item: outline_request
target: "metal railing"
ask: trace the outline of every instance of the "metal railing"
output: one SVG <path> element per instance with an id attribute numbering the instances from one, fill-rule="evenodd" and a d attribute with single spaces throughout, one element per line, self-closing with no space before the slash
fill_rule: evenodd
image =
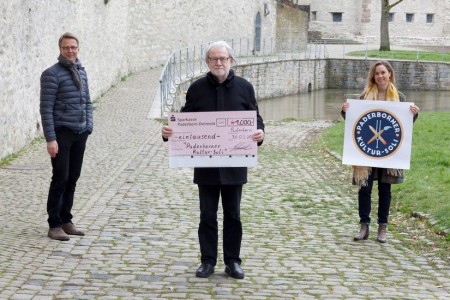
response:
<path id="1" fill-rule="evenodd" d="M 346 53 L 354 51 L 363 51 L 364 56 L 352 56 L 351 59 L 368 59 L 367 52 L 371 49 L 377 49 L 379 45 L 364 43 L 349 43 L 345 41 L 336 41 L 332 42 L 324 40 L 311 41 L 307 43 L 298 39 L 276 38 L 258 40 L 254 40 L 246 38 L 232 39 L 227 41 L 235 52 L 236 64 L 240 65 L 289 60 L 310 59 L 343 58 L 349 58 Z M 206 50 L 210 43 L 206 43 L 199 46 L 181 49 L 172 53 L 168 59 L 163 69 L 160 79 L 160 116 L 165 119 L 170 111 L 179 111 L 184 101 L 183 91 L 179 88 L 182 83 L 202 75 L 208 71 L 204 58 Z M 391 46 L 391 50 L 414 49 L 410 47 Z M 420 50 L 417 50 L 417 62 L 422 58 L 419 56 Z M 395 59 L 395 57 L 389 57 L 390 53 L 388 51 L 386 59 Z M 443 61 L 445 61 L 444 54 L 448 56 L 449 54 L 443 50 Z"/>
<path id="2" fill-rule="evenodd" d="M 243 38 L 239 39 L 226 40 L 234 50 L 237 65 L 251 64 L 263 62 L 278 61 L 298 59 L 311 59 L 324 58 L 328 57 L 326 44 L 320 43 L 308 43 L 293 39 L 265 39 L 260 41 L 256 41 L 249 39 Z M 199 46 L 181 49 L 172 53 L 168 59 L 163 69 L 160 79 L 160 95 L 161 117 L 165 118 L 169 112 L 175 111 L 181 107 L 182 95 L 178 87 L 183 82 L 201 75 L 207 72 L 208 68 L 204 59 L 205 53 L 210 43 L 206 43 Z"/>

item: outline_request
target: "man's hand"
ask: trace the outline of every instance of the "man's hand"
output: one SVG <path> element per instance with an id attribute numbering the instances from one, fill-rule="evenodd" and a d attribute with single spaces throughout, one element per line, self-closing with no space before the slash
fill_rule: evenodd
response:
<path id="1" fill-rule="evenodd" d="M 254 142 L 255 141 L 259 143 L 263 141 L 264 139 L 264 135 L 265 137 L 264 131 L 260 129 L 257 130 L 257 131 L 252 134 L 252 138 Z"/>
<path id="2" fill-rule="evenodd" d="M 47 150 L 49 154 L 51 157 L 52 158 L 56 157 L 57 154 L 59 150 L 57 141 L 55 140 L 53 141 L 47 142 Z"/>
<path id="3" fill-rule="evenodd" d="M 173 131 L 171 127 L 167 125 L 166 125 L 162 127 L 161 131 L 163 138 L 167 139 L 172 136 Z"/>

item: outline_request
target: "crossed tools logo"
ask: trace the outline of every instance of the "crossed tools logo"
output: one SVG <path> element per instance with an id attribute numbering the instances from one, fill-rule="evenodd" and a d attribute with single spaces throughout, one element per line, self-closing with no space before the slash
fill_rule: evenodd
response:
<path id="1" fill-rule="evenodd" d="M 391 156 L 399 149 L 403 139 L 403 128 L 401 123 L 397 117 L 392 113 L 386 110 L 379 109 L 365 112 L 357 118 L 353 128 L 353 140 L 358 150 L 367 157 L 384 159 Z"/>

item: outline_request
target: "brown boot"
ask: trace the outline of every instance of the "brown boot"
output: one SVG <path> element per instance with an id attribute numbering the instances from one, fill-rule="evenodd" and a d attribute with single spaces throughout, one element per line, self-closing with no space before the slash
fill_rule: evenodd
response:
<path id="1" fill-rule="evenodd" d="M 355 236 L 354 235 L 354 240 L 356 241 L 363 240 L 367 240 L 369 235 L 369 225 L 364 223 L 361 223 L 360 225 L 360 229 L 359 233 Z"/>
<path id="2" fill-rule="evenodd" d="M 387 228 L 387 224 L 379 224 L 377 237 L 377 241 L 381 243 L 386 243 L 387 239 L 386 240 Z"/>
<path id="3" fill-rule="evenodd" d="M 86 234 L 82 231 L 77 229 L 73 223 L 69 222 L 70 223 L 64 223 L 62 226 L 62 228 L 66 234 L 73 235 L 83 236 Z"/>
<path id="4" fill-rule="evenodd" d="M 66 241 L 70 240 L 70 237 L 65 233 L 61 227 L 58 227 L 54 228 L 49 228 L 48 235 L 48 237 L 55 240 Z"/>

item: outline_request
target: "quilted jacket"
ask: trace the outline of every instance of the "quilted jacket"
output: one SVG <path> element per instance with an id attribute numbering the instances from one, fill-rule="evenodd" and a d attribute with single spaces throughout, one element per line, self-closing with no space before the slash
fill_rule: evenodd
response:
<path id="1" fill-rule="evenodd" d="M 55 128 L 60 127 L 64 127 L 69 129 L 76 133 L 82 133 L 87 131 L 91 133 L 93 129 L 93 107 L 90 98 L 87 76 L 86 72 L 82 66 L 77 69 L 80 76 L 82 87 L 83 88 L 79 89 L 72 78 L 71 72 L 58 62 L 43 72 L 40 79 L 41 83 L 40 100 L 40 111 L 44 135 L 47 142 L 56 140 Z"/>

